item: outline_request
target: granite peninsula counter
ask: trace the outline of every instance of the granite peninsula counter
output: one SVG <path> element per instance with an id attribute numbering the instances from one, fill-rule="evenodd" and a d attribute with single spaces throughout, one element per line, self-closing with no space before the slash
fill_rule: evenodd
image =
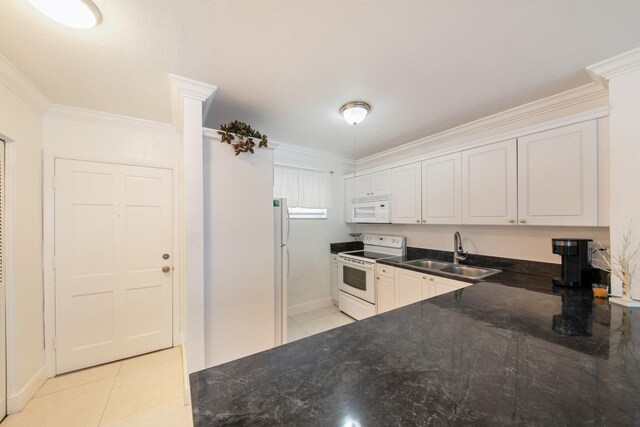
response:
<path id="1" fill-rule="evenodd" d="M 631 310 L 593 298 L 591 291 L 552 290 L 549 278 L 511 272 L 499 274 L 484 282 L 231 362 L 194 373 L 190 376 L 194 421 L 196 427 L 219 425 L 337 426 L 536 425 L 640 425 L 640 309 Z"/>

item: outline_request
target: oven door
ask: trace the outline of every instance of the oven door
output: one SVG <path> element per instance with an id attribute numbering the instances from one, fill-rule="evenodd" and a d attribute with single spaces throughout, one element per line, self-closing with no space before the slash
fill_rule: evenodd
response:
<path id="1" fill-rule="evenodd" d="M 375 272 L 375 264 L 366 262 L 339 257 L 338 262 L 338 275 L 339 289 L 342 291 L 375 305 L 375 282 L 374 278 Z"/>

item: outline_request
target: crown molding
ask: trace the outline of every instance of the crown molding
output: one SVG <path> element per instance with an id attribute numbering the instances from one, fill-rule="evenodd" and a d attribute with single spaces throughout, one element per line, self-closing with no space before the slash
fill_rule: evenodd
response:
<path id="1" fill-rule="evenodd" d="M 592 65 L 586 68 L 587 71 L 596 84 L 598 84 L 603 87 L 607 87 L 609 79 L 640 69 L 640 48 L 637 48 Z"/>
<path id="2" fill-rule="evenodd" d="M 13 92 L 26 102 L 29 106 L 42 115 L 48 110 L 52 103 L 42 92 L 3 55 L 0 52 L 0 81 L 8 87 Z"/>
<path id="3" fill-rule="evenodd" d="M 563 92 L 479 119 L 426 137 L 371 155 L 356 160 L 358 164 L 372 162 L 385 158 L 396 156 L 406 152 L 418 151 L 427 147 L 431 148 L 448 142 L 478 134 L 483 134 L 492 130 L 501 128 L 507 125 L 539 116 L 543 116 L 556 111 L 608 96 L 608 91 L 600 86 L 592 83 Z M 601 110 L 598 115 L 602 114 Z"/>
<path id="4" fill-rule="evenodd" d="M 53 104 L 45 114 L 45 118 L 68 120 L 105 126 L 138 130 L 147 130 L 171 133 L 177 133 L 176 129 L 171 123 L 158 122 L 92 110 L 69 106 Z"/>
<path id="5" fill-rule="evenodd" d="M 174 86 L 178 93 L 187 98 L 201 101 L 205 101 L 208 97 L 214 96 L 217 91 L 217 86 L 212 85 L 200 82 L 190 79 L 178 76 L 173 74 L 168 74 Z"/>

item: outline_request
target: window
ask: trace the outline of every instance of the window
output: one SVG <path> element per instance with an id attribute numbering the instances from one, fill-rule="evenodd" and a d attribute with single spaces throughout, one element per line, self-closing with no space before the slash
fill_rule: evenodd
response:
<path id="1" fill-rule="evenodd" d="M 297 207 L 291 208 L 290 206 L 289 210 L 289 214 L 291 219 L 327 219 L 327 209 L 321 208 L 303 208 Z"/>
<path id="2" fill-rule="evenodd" d="M 328 209 L 331 205 L 331 172 L 327 172 L 281 166 L 274 166 L 274 197 L 279 198 L 286 198 L 289 209 L 290 217 L 294 219 L 327 219 L 328 215 Z"/>

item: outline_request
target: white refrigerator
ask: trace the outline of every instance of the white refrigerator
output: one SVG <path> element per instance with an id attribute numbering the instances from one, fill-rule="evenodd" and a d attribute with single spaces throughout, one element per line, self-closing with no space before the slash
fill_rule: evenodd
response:
<path id="1" fill-rule="evenodd" d="M 289 237 L 289 216 L 287 206 L 286 199 L 282 198 L 273 199 L 274 219 L 274 244 L 275 276 L 274 285 L 275 291 L 275 346 L 281 345 L 287 342 L 287 280 L 289 273 L 289 251 L 287 245 Z"/>

